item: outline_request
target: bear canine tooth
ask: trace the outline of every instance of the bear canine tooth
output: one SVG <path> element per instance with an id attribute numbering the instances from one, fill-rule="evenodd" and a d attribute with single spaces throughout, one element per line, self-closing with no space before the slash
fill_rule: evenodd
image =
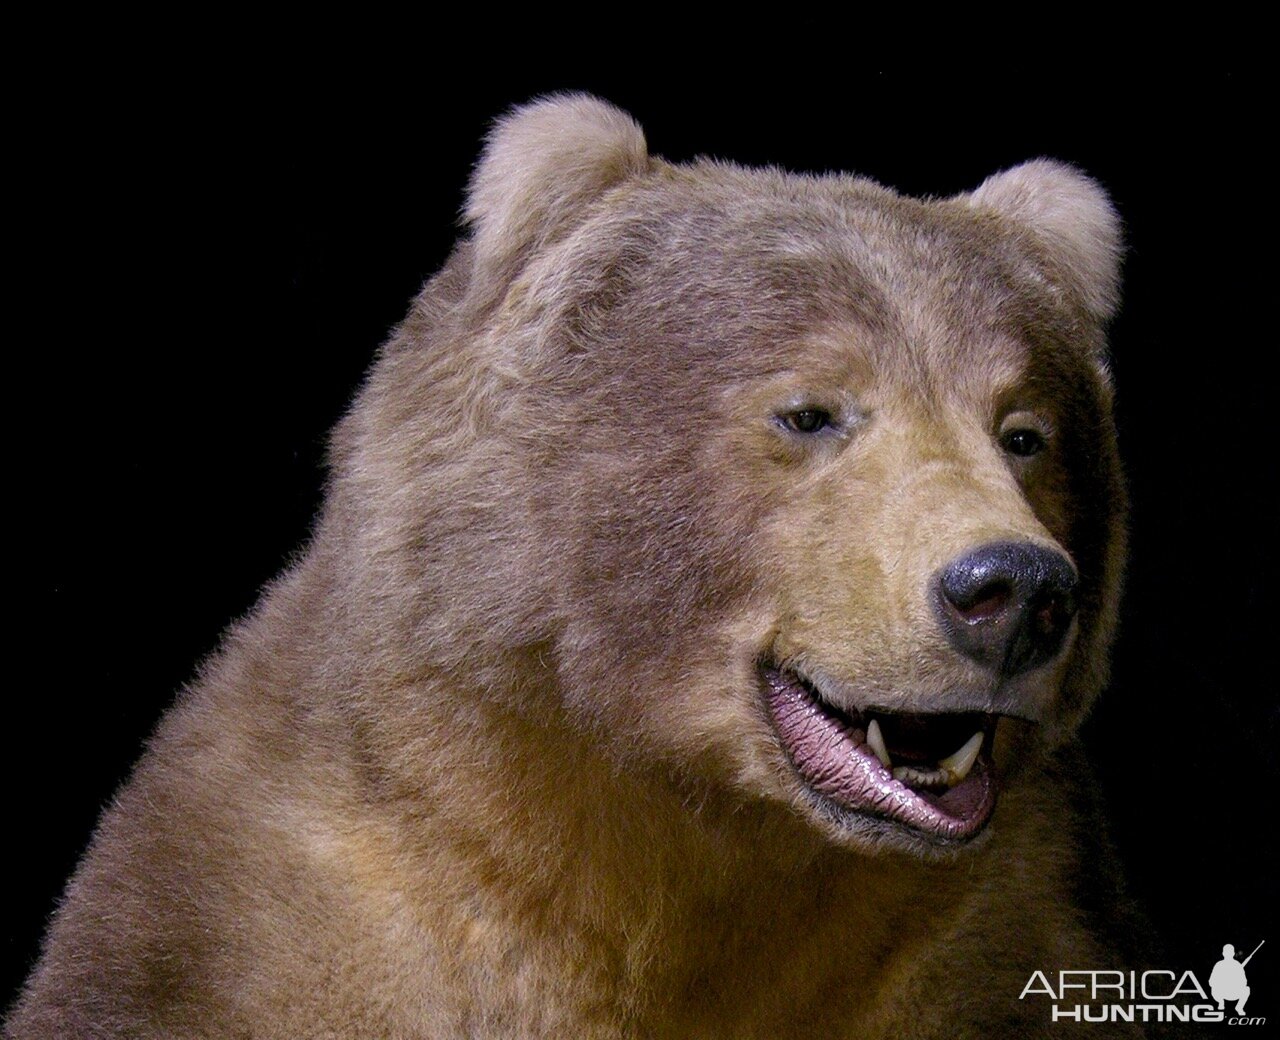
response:
<path id="1" fill-rule="evenodd" d="M 892 769 L 891 759 L 886 746 L 877 720 L 872 718 L 868 725 L 866 739 L 867 743 L 885 768 Z"/>
<path id="2" fill-rule="evenodd" d="M 984 733 L 980 730 L 973 734 L 965 744 L 953 754 L 939 761 L 938 766 L 946 775 L 948 786 L 954 786 L 963 780 L 971 769 L 980 751 L 983 741 Z"/>

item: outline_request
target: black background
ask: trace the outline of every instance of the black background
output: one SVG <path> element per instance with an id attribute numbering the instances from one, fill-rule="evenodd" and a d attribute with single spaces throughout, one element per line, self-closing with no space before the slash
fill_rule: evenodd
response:
<path id="1" fill-rule="evenodd" d="M 303 541 L 321 497 L 325 433 L 342 412 L 380 343 L 454 242 L 464 186 L 488 121 L 514 103 L 551 90 L 590 89 L 635 114 L 656 153 L 678 161 L 702 154 L 799 170 L 853 169 L 909 193 L 942 195 L 973 187 L 994 170 L 1043 154 L 1079 164 L 1110 190 L 1127 225 L 1125 304 L 1112 333 L 1122 442 L 1133 498 L 1131 566 L 1113 686 L 1086 727 L 1131 885 L 1164 940 L 1167 966 L 1206 976 L 1225 941 L 1245 949 L 1272 940 L 1250 967 L 1254 1013 L 1280 1015 L 1273 848 L 1277 721 L 1271 614 L 1276 529 L 1270 407 L 1274 292 L 1266 182 L 1257 142 L 1264 115 L 1261 87 L 1247 66 L 1222 60 L 1157 74 L 1024 66 L 924 72 L 907 64 L 861 67 L 821 27 L 800 25 L 750 52 L 703 44 L 638 58 L 504 63 L 452 81 L 429 58 L 250 55 L 236 48 L 97 62 L 62 96 L 51 79 L 19 100 L 16 211 L 22 268 L 12 305 L 22 318 L 11 404 L 15 584 L 8 748 L 10 903 L 3 930 L 5 992 L 12 992 L 33 962 L 44 923 L 104 807 L 175 691 Z"/>

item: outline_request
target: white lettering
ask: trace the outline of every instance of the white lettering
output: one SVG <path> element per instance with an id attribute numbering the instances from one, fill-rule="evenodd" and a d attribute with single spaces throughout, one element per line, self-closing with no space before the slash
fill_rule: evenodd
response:
<path id="1" fill-rule="evenodd" d="M 1185 972 L 1171 996 L 1175 996 L 1193 993 L 1198 996 L 1203 1000 L 1207 1000 L 1208 996 L 1199 983 L 1195 975 L 1189 970 Z M 1187 980 L 1190 980 L 1190 987 L 1186 987 Z"/>
<path id="2" fill-rule="evenodd" d="M 1028 993 L 1038 993 L 1045 994 L 1056 1000 L 1057 995 L 1050 984 L 1047 979 L 1041 971 L 1036 970 L 1029 979 L 1024 989 L 1020 995 L 1019 1000 L 1024 999 Z M 1038 989 L 1031 988 L 1038 978 L 1044 988 Z"/>
<path id="3" fill-rule="evenodd" d="M 1194 972 L 1187 969 L 1179 976 L 1175 971 L 1153 968 L 1144 972 L 1113 970 L 1059 970 L 1054 981 L 1044 971 L 1034 970 L 1017 998 L 1024 1001 L 1029 995 L 1043 995 L 1055 1002 L 1050 1008 L 1052 1021 L 1101 1022 L 1226 1022 L 1225 1013 L 1213 1007 L 1203 986 Z M 1067 1007 L 1059 1006 L 1056 1002 L 1067 1000 L 1070 990 L 1087 992 L 1087 1002 Z M 1232 1025 L 1265 1024 L 1266 1018 L 1247 1018 L 1238 1016 L 1229 1020 Z M 1207 1003 L 1175 1002 L 1178 998 L 1193 996 Z M 1147 1003 L 1119 1003 L 1126 997 L 1135 1001 L 1139 994 Z"/>

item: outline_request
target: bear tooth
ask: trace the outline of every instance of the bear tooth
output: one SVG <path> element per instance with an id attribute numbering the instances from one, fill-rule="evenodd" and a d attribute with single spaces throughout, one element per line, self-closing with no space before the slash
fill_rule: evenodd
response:
<path id="1" fill-rule="evenodd" d="M 899 766 L 892 770 L 893 777 L 900 782 L 926 787 L 937 787 L 947 785 L 949 774 L 942 770 L 925 770 L 910 766 Z"/>
<path id="2" fill-rule="evenodd" d="M 939 761 L 938 765 L 941 770 L 945 772 L 949 786 L 954 786 L 963 780 L 971 769 L 980 751 L 983 741 L 983 732 L 979 730 L 973 734 L 963 746 L 950 756 Z"/>
<path id="3" fill-rule="evenodd" d="M 892 764 L 877 719 L 871 719 L 867 728 L 867 742 L 883 766 L 887 769 L 892 769 Z"/>

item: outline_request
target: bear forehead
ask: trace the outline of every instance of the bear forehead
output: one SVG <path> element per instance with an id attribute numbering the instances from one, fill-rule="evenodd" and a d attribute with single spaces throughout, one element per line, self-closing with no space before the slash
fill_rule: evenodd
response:
<path id="1" fill-rule="evenodd" d="M 837 341 L 873 363 L 909 355 L 949 365 L 988 355 L 996 344 L 1012 356 L 1041 345 L 1052 353 L 1081 332 L 1078 317 L 1042 270 L 1029 243 L 998 219 L 953 202 L 908 199 L 865 179 L 844 175 L 803 175 L 703 161 L 689 167 L 664 166 L 649 178 L 621 186 L 606 195 L 564 246 L 533 267 L 535 295 L 549 285 L 562 304 L 561 313 L 584 332 L 598 351 L 613 343 L 631 354 L 647 345 L 679 353 L 688 364 L 745 361 L 765 367 L 794 360 L 794 345 L 819 339 L 828 350 Z M 848 335 L 821 335 L 834 328 Z"/>

